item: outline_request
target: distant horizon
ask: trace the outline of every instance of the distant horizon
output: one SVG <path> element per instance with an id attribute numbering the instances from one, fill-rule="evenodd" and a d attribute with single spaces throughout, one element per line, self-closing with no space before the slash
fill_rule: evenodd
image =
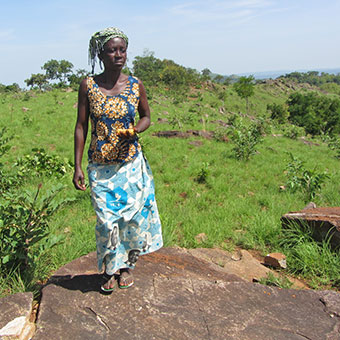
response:
<path id="1" fill-rule="evenodd" d="M 255 79 L 265 79 L 270 78 L 270 76 L 278 75 L 274 78 L 295 72 L 303 73 L 315 71 L 320 72 L 318 73 L 324 72 L 330 74 L 336 74 L 340 73 L 340 67 L 331 67 L 329 68 L 324 68 L 304 69 L 300 69 L 280 70 L 272 70 L 256 72 L 247 72 L 235 74 L 235 75 L 240 76 L 245 76 L 254 75 Z"/>
<path id="2" fill-rule="evenodd" d="M 323 72 L 331 74 L 336 74 L 340 73 L 340 67 L 333 67 L 329 68 L 321 68 L 303 69 L 277 70 L 273 70 L 254 72 L 233 73 L 229 74 L 220 74 L 224 77 L 237 76 L 237 77 L 253 75 L 255 79 L 259 80 L 264 79 L 276 78 L 288 74 L 295 72 L 304 73 L 314 71 L 316 71 L 320 73 Z M 23 85 L 18 84 L 20 83 L 14 82 L 5 84 L 0 81 L 0 84 L 7 86 L 16 83 L 21 87 L 19 88 L 27 88 L 27 87 L 23 79 L 23 82 L 22 80 Z M 217 75 L 218 73 L 211 72 L 213 73 L 211 74 Z M 74 70 L 79 69 L 76 67 L 74 67 Z M 201 71 L 195 70 L 199 72 Z"/>
<path id="3" fill-rule="evenodd" d="M 174 60 L 177 64 L 201 71 L 206 68 L 217 74 L 237 74 L 264 73 L 276 71 L 328 69 L 339 64 L 340 54 L 339 34 L 340 30 L 340 0 L 329 0 L 325 2 L 318 0 L 283 1 L 275 0 L 172 0 L 157 1 L 153 0 L 120 2 L 105 0 L 100 0 L 94 4 L 92 0 L 66 0 L 50 1 L 32 0 L 28 2 L 23 0 L 5 1 L 1 7 L 0 34 L 0 83 L 7 84 L 17 83 L 24 87 L 24 80 L 30 78 L 31 74 L 41 73 L 41 66 L 50 59 L 60 60 L 64 59 L 73 63 L 76 68 L 89 70 L 87 60 L 89 39 L 93 33 L 110 26 L 119 27 L 129 38 L 128 57 L 131 61 L 137 56 L 141 56 L 146 48 L 154 52 L 157 58 Z"/>

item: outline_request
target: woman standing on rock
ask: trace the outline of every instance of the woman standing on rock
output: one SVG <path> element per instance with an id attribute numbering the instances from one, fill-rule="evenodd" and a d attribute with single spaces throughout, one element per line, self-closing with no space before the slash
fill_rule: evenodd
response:
<path id="1" fill-rule="evenodd" d="M 110 27 L 96 33 L 91 37 L 89 47 L 89 59 L 93 72 L 97 57 L 104 66 L 104 72 L 95 76 L 90 76 L 83 80 L 80 86 L 78 100 L 78 115 L 75 130 L 75 168 L 73 182 L 76 189 L 85 190 L 84 174 L 81 167 L 83 152 L 88 129 L 88 122 L 91 121 L 91 141 L 88 153 L 88 174 L 90 185 L 92 203 L 97 216 L 96 237 L 98 267 L 100 271 L 104 268 L 102 290 L 109 293 L 114 289 L 115 281 L 114 274 L 119 274 L 118 282 L 119 288 L 129 288 L 134 282 L 130 269 L 134 268 L 138 256 L 152 252 L 162 247 L 161 227 L 155 197 L 152 173 L 147 161 L 142 153 L 137 134 L 146 130 L 150 124 L 150 111 L 144 86 L 140 80 L 135 77 L 121 73 L 127 58 L 128 37 L 117 28 Z M 140 120 L 135 126 L 135 114 L 138 110 Z"/>

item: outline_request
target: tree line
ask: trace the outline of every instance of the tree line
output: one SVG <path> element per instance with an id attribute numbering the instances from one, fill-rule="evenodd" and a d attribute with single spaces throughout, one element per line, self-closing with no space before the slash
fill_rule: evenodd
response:
<path id="1" fill-rule="evenodd" d="M 278 77 L 292 80 L 297 83 L 307 83 L 311 85 L 320 86 L 327 83 L 334 83 L 340 85 L 340 73 L 336 74 L 331 74 L 323 72 L 314 71 L 310 71 L 306 72 L 294 72 Z"/>
<path id="2" fill-rule="evenodd" d="M 73 64 L 66 60 L 57 60 L 53 59 L 46 62 L 41 68 L 46 73 L 41 73 L 31 74 L 31 77 L 25 80 L 26 85 L 31 88 L 37 88 L 40 90 L 47 89 L 51 87 L 63 87 L 67 86 L 74 87 L 78 87 L 80 82 L 84 77 L 88 75 L 87 71 L 83 69 L 79 69 L 73 72 Z"/>

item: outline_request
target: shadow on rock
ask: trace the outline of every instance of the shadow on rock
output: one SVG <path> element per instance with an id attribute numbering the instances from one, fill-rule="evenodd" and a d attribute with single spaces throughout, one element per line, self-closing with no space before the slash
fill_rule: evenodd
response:
<path id="1" fill-rule="evenodd" d="M 62 287 L 69 290 L 78 290 L 84 293 L 93 291 L 97 292 L 101 292 L 100 287 L 103 283 L 102 274 L 84 274 L 80 275 L 58 275 L 54 276 L 47 282 L 46 286 L 51 284 Z M 115 277 L 116 280 L 119 277 Z"/>

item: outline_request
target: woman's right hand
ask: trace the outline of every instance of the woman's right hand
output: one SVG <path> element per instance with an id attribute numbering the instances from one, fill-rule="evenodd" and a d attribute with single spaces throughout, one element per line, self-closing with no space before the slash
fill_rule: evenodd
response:
<path id="1" fill-rule="evenodd" d="M 83 173 L 82 169 L 75 169 L 73 179 L 73 183 L 76 189 L 79 190 L 84 191 L 86 190 L 85 181 L 84 173 Z"/>

